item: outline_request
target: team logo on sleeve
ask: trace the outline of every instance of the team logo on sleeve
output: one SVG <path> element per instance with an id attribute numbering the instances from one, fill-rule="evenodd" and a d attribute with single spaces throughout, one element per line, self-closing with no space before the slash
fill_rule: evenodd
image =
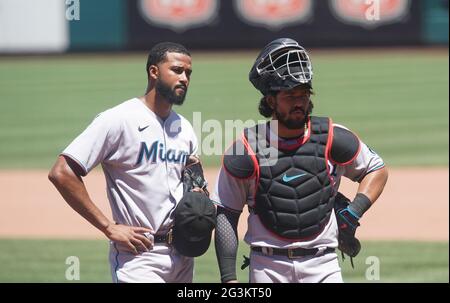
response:
<path id="1" fill-rule="evenodd" d="M 158 141 L 154 141 L 150 147 L 145 142 L 141 142 L 140 150 L 138 156 L 137 160 L 136 165 L 140 165 L 144 161 L 155 163 L 158 161 L 165 162 L 184 164 L 186 164 L 187 159 L 189 155 L 187 151 L 171 149 L 166 149 L 164 144 Z"/>
<path id="2" fill-rule="evenodd" d="M 243 21 L 253 25 L 262 26 L 273 29 L 278 29 L 288 25 L 302 23 L 308 21 L 312 15 L 312 0 L 282 0 L 284 1 L 276 0 L 234 0 L 234 6 L 236 11 Z"/>
<path id="3" fill-rule="evenodd" d="M 184 31 L 190 28 L 195 27 L 203 26 L 212 22 L 216 17 L 218 10 L 218 0 L 159 0 L 140 0 L 139 8 L 146 21 L 163 27 L 167 27 L 179 32 Z"/>

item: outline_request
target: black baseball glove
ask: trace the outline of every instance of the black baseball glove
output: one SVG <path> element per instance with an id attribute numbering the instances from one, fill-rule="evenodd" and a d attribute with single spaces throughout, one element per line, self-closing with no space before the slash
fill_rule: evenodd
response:
<path id="1" fill-rule="evenodd" d="M 207 190 L 207 181 L 205 180 L 203 171 L 201 163 L 198 157 L 194 156 L 190 156 L 183 171 L 182 182 L 183 180 L 183 188 L 185 193 L 192 191 L 204 192 L 208 197 L 209 193 Z"/>
<path id="2" fill-rule="evenodd" d="M 359 240 L 355 237 L 355 233 L 358 226 L 360 226 L 359 221 L 358 223 L 359 218 L 348 209 L 349 202 L 351 201 L 342 194 L 338 192 L 335 198 L 334 208 L 336 216 L 339 232 L 338 239 L 339 245 L 338 247 L 341 252 L 346 254 L 352 258 L 356 256 L 360 252 L 361 246 Z"/>

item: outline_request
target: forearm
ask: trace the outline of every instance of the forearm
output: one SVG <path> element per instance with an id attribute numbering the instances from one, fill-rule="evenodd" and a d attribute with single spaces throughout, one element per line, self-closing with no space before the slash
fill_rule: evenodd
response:
<path id="1" fill-rule="evenodd" d="M 387 181 L 388 173 L 386 167 L 366 175 L 360 183 L 356 196 L 348 208 L 353 215 L 358 219 L 367 211 L 378 198 L 382 192 Z"/>
<path id="2" fill-rule="evenodd" d="M 49 175 L 49 179 L 54 185 L 68 204 L 72 208 L 90 223 L 101 231 L 106 234 L 107 227 L 112 223 L 92 201 L 82 180 L 79 176 L 75 174 L 67 164 L 64 159 L 59 159 L 53 168 Z"/>
<path id="3" fill-rule="evenodd" d="M 370 200 L 372 204 L 376 201 L 381 194 L 384 188 L 388 178 L 388 171 L 386 167 L 381 168 L 383 169 L 378 170 L 367 175 L 364 178 L 360 183 L 358 189 L 357 193 L 363 194 Z"/>
<path id="4" fill-rule="evenodd" d="M 107 227 L 112 223 L 93 202 L 90 198 L 84 185 L 56 187 L 61 194 L 65 200 L 70 206 L 72 208 L 95 227 L 104 233 L 106 233 Z"/>
<path id="5" fill-rule="evenodd" d="M 237 281 L 236 272 L 236 259 L 238 244 L 237 226 L 240 213 L 234 213 L 219 207 L 217 217 L 217 225 L 215 233 L 215 242 L 216 254 L 219 266 L 222 282 Z"/>

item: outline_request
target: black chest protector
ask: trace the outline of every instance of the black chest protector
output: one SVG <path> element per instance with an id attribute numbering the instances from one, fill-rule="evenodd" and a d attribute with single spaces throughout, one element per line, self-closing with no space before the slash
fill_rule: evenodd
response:
<path id="1" fill-rule="evenodd" d="M 280 237 L 302 241 L 314 238 L 321 232 L 330 219 L 334 202 L 332 183 L 327 168 L 327 157 L 328 145 L 332 140 L 330 132 L 331 122 L 330 118 L 311 117 L 310 132 L 310 138 L 301 146 L 290 151 L 278 149 L 277 162 L 270 166 L 268 155 L 273 156 L 267 148 L 271 147 L 256 144 L 255 135 L 258 126 L 244 130 L 244 136 L 257 159 L 258 169 L 258 180 L 253 211 L 257 214 L 265 227 Z"/>

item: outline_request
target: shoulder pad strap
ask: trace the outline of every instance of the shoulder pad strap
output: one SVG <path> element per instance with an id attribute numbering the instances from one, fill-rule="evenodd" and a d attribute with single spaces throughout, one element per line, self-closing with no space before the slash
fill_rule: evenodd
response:
<path id="1" fill-rule="evenodd" d="M 345 165 L 353 161 L 359 152 L 360 148 L 360 145 L 358 137 L 350 131 L 342 127 L 334 126 L 333 129 L 333 138 L 330 155 L 331 156 L 331 160 L 341 165 Z"/>
<path id="2" fill-rule="evenodd" d="M 249 178 L 254 175 L 255 167 L 253 161 L 251 157 L 248 153 L 247 149 L 241 140 L 237 140 L 227 150 L 224 155 L 223 160 L 223 166 L 228 173 L 234 177 L 241 179 L 245 179 Z"/>

